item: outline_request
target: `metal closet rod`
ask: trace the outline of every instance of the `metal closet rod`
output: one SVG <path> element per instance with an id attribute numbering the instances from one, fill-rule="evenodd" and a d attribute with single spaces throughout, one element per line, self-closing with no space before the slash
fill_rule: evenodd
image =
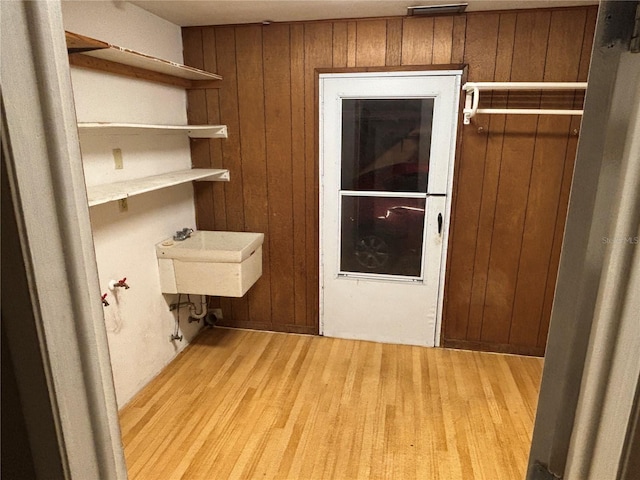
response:
<path id="1" fill-rule="evenodd" d="M 536 114 L 559 115 L 582 115 L 584 110 L 550 109 L 520 109 L 498 108 L 478 108 L 480 91 L 497 90 L 583 90 L 587 88 L 587 82 L 468 82 L 461 88 L 466 91 L 465 106 L 463 113 L 463 123 L 466 125 L 470 124 L 470 119 L 479 113 L 486 114 Z"/>

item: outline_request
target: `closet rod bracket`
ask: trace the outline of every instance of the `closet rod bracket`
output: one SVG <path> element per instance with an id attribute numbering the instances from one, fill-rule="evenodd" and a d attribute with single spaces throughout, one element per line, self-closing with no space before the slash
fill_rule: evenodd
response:
<path id="1" fill-rule="evenodd" d="M 478 113 L 485 114 L 531 114 L 538 115 L 542 114 L 549 115 L 582 115 L 584 110 L 562 109 L 528 109 L 506 108 L 479 108 L 480 91 L 513 90 L 529 90 L 533 91 L 542 90 L 585 90 L 587 87 L 587 82 L 467 82 L 462 88 L 466 93 L 465 102 L 465 106 L 463 110 L 463 123 L 468 126 L 472 118 Z"/>

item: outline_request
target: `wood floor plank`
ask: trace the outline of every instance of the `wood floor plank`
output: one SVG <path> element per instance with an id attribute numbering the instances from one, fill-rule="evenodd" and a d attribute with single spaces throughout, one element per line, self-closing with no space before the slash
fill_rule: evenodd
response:
<path id="1" fill-rule="evenodd" d="M 542 368 L 542 359 L 458 350 L 392 345 L 320 337 L 216 328 L 204 332 L 121 411 L 120 419 L 130 479 L 360 479 L 511 479 L 524 477 Z"/>

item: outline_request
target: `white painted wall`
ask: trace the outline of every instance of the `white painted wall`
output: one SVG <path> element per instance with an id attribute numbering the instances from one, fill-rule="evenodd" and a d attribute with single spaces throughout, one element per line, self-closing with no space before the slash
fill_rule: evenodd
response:
<path id="1" fill-rule="evenodd" d="M 175 298 L 161 295 L 154 245 L 183 227 L 196 228 L 192 185 L 186 184 L 130 198 L 127 212 L 120 212 L 117 202 L 92 207 L 90 211 L 101 291 L 108 294 L 109 305 L 104 311 L 118 404 L 120 408 L 167 365 L 198 331 L 198 324 L 186 324 L 187 311 L 182 312 L 181 326 L 185 337 L 182 342 L 169 342 L 175 320 L 174 313 L 169 312 L 168 305 Z M 186 94 L 183 89 L 72 67 L 71 74 L 78 122 L 96 121 L 171 124 L 186 124 Z M 120 1 L 66 1 L 62 4 L 64 29 L 170 60 L 182 63 L 182 44 L 180 28 L 133 5 Z M 83 134 L 80 140 L 87 186 L 188 168 L 191 164 L 188 138 L 180 136 L 144 135 L 130 135 L 126 136 Z M 108 282 L 126 277 L 131 289 L 108 292 Z M 111 151 L 116 148 L 122 149 L 124 168 L 116 171 Z"/>

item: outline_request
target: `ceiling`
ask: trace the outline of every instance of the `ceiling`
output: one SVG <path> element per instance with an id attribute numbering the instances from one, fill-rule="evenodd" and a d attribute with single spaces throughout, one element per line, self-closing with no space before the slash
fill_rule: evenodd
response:
<path id="1" fill-rule="evenodd" d="M 327 0 L 323 1 L 313 0 L 134 0 L 130 2 L 154 14 L 180 26 L 213 25 L 251 23 L 266 21 L 278 22 L 346 18 L 356 18 L 406 15 L 407 6 L 462 3 L 456 0 Z M 537 8 L 584 5 L 599 3 L 595 0 L 463 0 L 469 4 L 467 11 Z"/>

